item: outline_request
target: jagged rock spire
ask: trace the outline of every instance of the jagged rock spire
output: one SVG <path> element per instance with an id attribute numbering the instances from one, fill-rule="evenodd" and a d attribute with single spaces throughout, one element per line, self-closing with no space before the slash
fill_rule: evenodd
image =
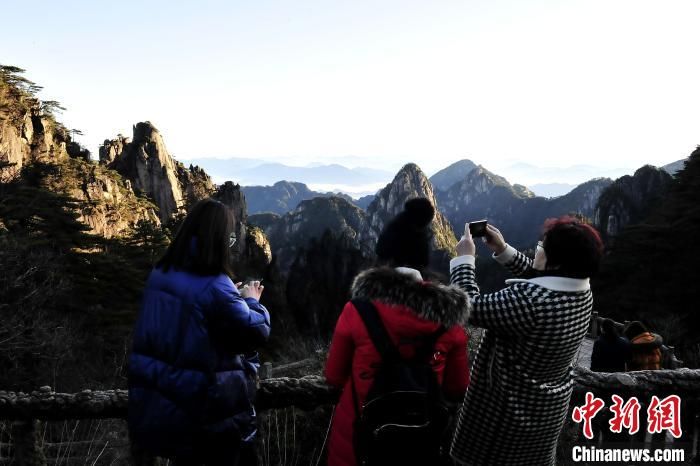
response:
<path id="1" fill-rule="evenodd" d="M 174 160 L 167 150 L 161 134 L 150 122 L 140 122 L 133 126 L 133 137 L 131 141 L 121 135 L 113 140 L 106 140 L 100 150 L 100 162 L 115 170 L 131 182 L 134 190 L 151 198 L 159 208 L 160 221 L 166 222 L 179 212 L 183 211 L 186 205 L 209 195 L 213 190 L 213 185 L 207 174 L 197 167 L 186 168 L 180 163 Z"/>
<path id="2" fill-rule="evenodd" d="M 444 269 L 446 259 L 454 254 L 454 249 L 457 240 L 449 223 L 443 215 L 439 212 L 436 197 L 432 185 L 422 170 L 416 164 L 410 163 L 402 168 L 388 185 L 379 192 L 374 200 L 367 209 L 369 224 L 376 234 L 380 233 L 388 221 L 403 210 L 404 205 L 407 200 L 417 197 L 425 197 L 436 207 L 436 214 L 432 223 L 433 239 L 433 266 Z"/>

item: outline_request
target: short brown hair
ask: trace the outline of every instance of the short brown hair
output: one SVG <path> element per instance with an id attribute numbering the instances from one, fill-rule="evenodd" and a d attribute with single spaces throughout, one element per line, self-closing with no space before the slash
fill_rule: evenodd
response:
<path id="1" fill-rule="evenodd" d="M 603 243 L 597 230 L 591 226 L 569 216 L 556 219 L 548 219 L 544 225 L 544 235 L 543 246 L 547 259 L 547 268 L 554 268 L 558 275 L 573 278 L 590 278 L 597 273 L 603 254 Z"/>

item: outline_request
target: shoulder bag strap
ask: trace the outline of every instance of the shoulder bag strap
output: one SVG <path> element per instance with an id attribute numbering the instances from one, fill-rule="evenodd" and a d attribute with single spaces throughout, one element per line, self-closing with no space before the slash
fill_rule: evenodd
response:
<path id="1" fill-rule="evenodd" d="M 363 321 L 372 342 L 379 353 L 383 361 L 401 359 L 398 349 L 394 346 L 375 306 L 368 299 L 353 299 L 351 302 L 358 312 Z"/>

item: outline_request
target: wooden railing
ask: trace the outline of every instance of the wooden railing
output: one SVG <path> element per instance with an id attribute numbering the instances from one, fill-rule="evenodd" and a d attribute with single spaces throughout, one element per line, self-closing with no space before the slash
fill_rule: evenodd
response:
<path id="1" fill-rule="evenodd" d="M 13 463 L 19 466 L 28 465 L 46 465 L 39 434 L 39 422 L 72 419 L 125 419 L 127 415 L 128 395 L 126 390 L 84 391 L 75 394 L 55 393 L 48 386 L 31 393 L 0 392 L 0 420 L 11 421 L 11 433 L 14 440 L 13 451 Z M 660 397 L 675 394 L 682 398 L 685 409 L 693 409 L 686 413 L 686 434 L 694 438 L 697 425 L 695 407 L 700 401 L 700 370 L 682 369 L 678 370 L 645 371 L 621 373 L 597 373 L 580 367 L 575 370 L 575 385 L 572 406 L 580 401 L 588 390 L 601 397 L 617 394 L 624 398 L 636 396 L 646 400 L 654 394 Z M 338 391 L 328 386 L 320 375 L 299 378 L 274 378 L 261 381 L 256 405 L 259 411 L 284 408 L 293 406 L 307 410 L 337 402 Z"/>

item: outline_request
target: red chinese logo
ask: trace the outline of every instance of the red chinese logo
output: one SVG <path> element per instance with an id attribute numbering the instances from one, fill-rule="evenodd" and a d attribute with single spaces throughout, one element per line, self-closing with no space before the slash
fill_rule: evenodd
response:
<path id="1" fill-rule="evenodd" d="M 586 403 L 581 407 L 575 407 L 572 414 L 572 418 L 575 422 L 579 423 L 583 422 L 583 432 L 585 437 L 592 440 L 594 436 L 592 430 L 592 420 L 599 411 L 604 407 L 605 403 L 602 399 L 597 398 L 590 392 L 586 392 Z"/>
<path id="2" fill-rule="evenodd" d="M 649 433 L 659 433 L 667 429 L 675 438 L 680 438 L 682 434 L 680 423 L 680 397 L 676 395 L 671 395 L 661 400 L 656 396 L 653 396 L 647 412 L 648 416 L 648 429 Z"/>
<path id="3" fill-rule="evenodd" d="M 680 413 L 681 401 L 680 397 L 676 395 L 671 395 L 661 400 L 656 396 L 652 396 L 647 411 L 647 431 L 652 434 L 668 431 L 676 438 L 680 438 L 682 434 Z M 613 404 L 609 409 L 613 413 L 613 417 L 609 422 L 611 432 L 620 433 L 623 428 L 628 430 L 630 435 L 636 434 L 639 430 L 639 414 L 642 406 L 636 397 L 632 397 L 626 403 L 619 395 L 612 395 Z M 592 420 L 605 405 L 603 400 L 595 397 L 593 393 L 587 391 L 584 406 L 575 407 L 572 413 L 572 419 L 577 423 L 583 423 L 583 434 L 588 439 L 593 439 Z"/>
<path id="4" fill-rule="evenodd" d="M 623 427 L 626 428 L 631 435 L 636 434 L 639 430 L 639 413 L 641 405 L 640 404 L 636 397 L 632 397 L 625 404 L 623 399 L 617 395 L 613 395 L 612 397 L 614 404 L 610 408 L 614 416 L 609 422 L 611 432 L 620 433 Z"/>

